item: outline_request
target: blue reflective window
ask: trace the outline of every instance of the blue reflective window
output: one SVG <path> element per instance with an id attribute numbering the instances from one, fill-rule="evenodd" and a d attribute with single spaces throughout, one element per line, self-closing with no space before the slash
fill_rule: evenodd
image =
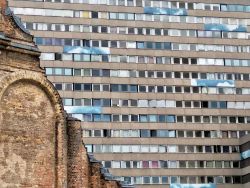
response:
<path id="1" fill-rule="evenodd" d="M 169 133 L 168 135 L 168 130 L 157 130 L 157 137 L 168 137 Z"/>
<path id="2" fill-rule="evenodd" d="M 236 6 L 234 5 L 227 5 L 227 10 L 230 11 L 236 11 Z"/>
<path id="3" fill-rule="evenodd" d="M 45 69 L 46 75 L 52 75 L 52 68 L 47 68 Z"/>
<path id="4" fill-rule="evenodd" d="M 62 69 L 60 68 L 54 68 L 54 71 L 55 75 L 62 75 Z"/>
<path id="5" fill-rule="evenodd" d="M 42 45 L 43 43 L 43 39 L 39 37 L 36 37 L 35 39 L 35 43 L 38 45 Z"/>
<path id="6" fill-rule="evenodd" d="M 93 121 L 96 122 L 100 122 L 101 120 L 101 115 L 99 114 L 94 114 L 93 117 Z"/>
<path id="7" fill-rule="evenodd" d="M 157 122 L 157 115 L 148 115 L 149 121 L 150 122 Z"/>
<path id="8" fill-rule="evenodd" d="M 63 40 L 59 39 L 54 39 L 53 44 L 54 42 L 54 45 L 58 46 L 62 46 L 63 44 Z"/>
<path id="9" fill-rule="evenodd" d="M 219 102 L 219 107 L 223 109 L 226 109 L 227 107 L 227 102 L 226 101 L 223 101 Z"/>
<path id="10" fill-rule="evenodd" d="M 244 9 L 242 5 L 228 5 L 228 11 L 238 11 L 242 12 Z"/>
<path id="11" fill-rule="evenodd" d="M 172 130 L 170 130 L 168 134 L 170 134 L 167 136 L 172 137 L 174 137 L 172 138 L 176 137 L 176 131 Z"/>
<path id="12" fill-rule="evenodd" d="M 162 43 L 160 42 L 156 42 L 155 45 L 155 49 L 162 49 Z"/>
<path id="13" fill-rule="evenodd" d="M 162 176 L 162 184 L 167 184 L 168 182 L 168 177 L 166 176 Z"/>
<path id="14" fill-rule="evenodd" d="M 117 19 L 117 13 L 110 13 L 109 16 L 110 19 Z"/>
<path id="15" fill-rule="evenodd" d="M 71 77 L 72 73 L 72 69 L 65 69 L 65 75 L 70 75 Z"/>
<path id="16" fill-rule="evenodd" d="M 164 121 L 165 123 L 165 115 L 159 115 L 159 122 L 163 123 Z"/>
<path id="17" fill-rule="evenodd" d="M 118 92 L 119 90 L 119 85 L 117 84 L 111 84 L 111 92 Z"/>
<path id="18" fill-rule="evenodd" d="M 227 5 L 223 4 L 222 6 L 221 4 L 221 11 L 226 11 L 241 12 L 249 12 L 250 9 L 249 6 L 237 5 Z"/>
<path id="19" fill-rule="evenodd" d="M 140 49 L 144 49 L 145 48 L 144 43 L 144 42 L 137 42 L 137 48 Z"/>
<path id="20" fill-rule="evenodd" d="M 106 122 L 110 122 L 111 120 L 111 115 L 107 114 L 103 114 L 105 115 L 102 115 L 102 121 Z"/>
<path id="21" fill-rule="evenodd" d="M 134 20 L 135 19 L 135 15 L 130 13 L 131 14 L 127 14 L 127 19 L 130 20 Z"/>
<path id="22" fill-rule="evenodd" d="M 173 115 L 167 115 L 166 119 L 167 117 L 167 122 L 170 123 L 174 123 L 175 121 L 175 116 Z"/>
<path id="23" fill-rule="evenodd" d="M 111 103 L 111 100 L 109 99 L 103 99 L 102 102 L 102 106 L 106 107 L 110 107 Z"/>
<path id="24" fill-rule="evenodd" d="M 52 38 L 44 38 L 44 44 L 47 45 L 52 45 Z"/>
<path id="25" fill-rule="evenodd" d="M 93 99 L 93 106 L 101 106 L 101 99 Z"/>
<path id="26" fill-rule="evenodd" d="M 167 42 L 164 42 L 164 49 L 171 49 L 171 43 Z"/>
<path id="27" fill-rule="evenodd" d="M 150 130 L 142 130 L 140 131 L 141 135 L 140 136 L 144 138 L 146 137 L 150 137 Z"/>
<path id="28" fill-rule="evenodd" d="M 149 184 L 150 182 L 150 177 L 143 177 L 143 183 L 145 184 Z"/>
<path id="29" fill-rule="evenodd" d="M 91 114 L 83 114 L 83 120 L 86 122 L 91 122 L 91 118 L 92 120 L 91 116 L 92 118 Z"/>
<path id="30" fill-rule="evenodd" d="M 210 108 L 217 108 L 217 101 L 211 101 L 210 104 Z"/>
<path id="31" fill-rule="evenodd" d="M 138 92 L 137 87 L 137 85 L 130 85 L 130 92 L 134 92 L 134 93 Z"/>
<path id="32" fill-rule="evenodd" d="M 227 11 L 227 5 L 221 5 L 221 11 Z"/>
<path id="33" fill-rule="evenodd" d="M 151 49 L 153 48 L 153 42 L 146 42 L 146 48 Z"/>
<path id="34" fill-rule="evenodd" d="M 250 12 L 250 6 L 246 6 L 245 9 L 246 12 Z"/>
<path id="35" fill-rule="evenodd" d="M 128 90 L 128 85 L 126 84 L 122 84 L 121 87 L 121 91 L 123 92 L 127 92 Z"/>
<path id="36" fill-rule="evenodd" d="M 140 122 L 147 122 L 147 115 L 140 115 Z"/>
<path id="37" fill-rule="evenodd" d="M 170 180 L 172 184 L 173 183 L 178 183 L 177 180 L 177 176 L 171 176 Z"/>

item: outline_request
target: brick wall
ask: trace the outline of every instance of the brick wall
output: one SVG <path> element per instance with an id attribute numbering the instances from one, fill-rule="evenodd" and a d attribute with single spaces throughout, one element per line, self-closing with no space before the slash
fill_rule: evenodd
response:
<path id="1" fill-rule="evenodd" d="M 32 36 L 22 31 L 13 20 L 13 16 L 7 16 L 3 14 L 6 3 L 6 0 L 0 0 L 0 32 L 4 33 L 0 39 L 0 43 L 1 47 L 0 52 L 0 187 L 20 187 L 24 188 L 29 187 L 54 188 L 117 188 L 121 186 L 118 182 L 106 180 L 104 175 L 101 172 L 101 163 L 90 161 L 85 148 L 82 142 L 82 138 L 80 122 L 75 119 L 66 119 L 67 116 L 63 109 L 62 101 L 58 93 L 50 82 L 46 78 L 43 71 L 39 66 L 39 53 L 32 41 Z M 19 47 L 12 46 L 11 42 L 14 38 Z"/>
<path id="2" fill-rule="evenodd" d="M 101 163 L 97 162 L 90 162 L 85 148 L 82 143 L 82 138 L 80 121 L 75 119 L 70 118 L 68 121 L 67 125 L 68 135 L 68 187 L 71 188 L 77 188 L 81 187 L 88 188 L 118 188 L 121 186 L 115 181 L 111 181 L 105 180 L 104 176 L 101 172 L 101 167 L 102 167 Z"/>

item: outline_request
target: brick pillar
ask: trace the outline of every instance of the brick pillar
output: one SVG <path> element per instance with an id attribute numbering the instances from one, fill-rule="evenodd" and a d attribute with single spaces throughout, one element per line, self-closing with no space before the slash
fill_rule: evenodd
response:
<path id="1" fill-rule="evenodd" d="M 68 147 L 67 140 L 68 140 L 66 126 L 67 124 L 65 119 L 60 119 L 62 120 L 57 120 L 56 126 L 57 132 L 57 172 L 57 187 L 67 188 L 67 159 L 68 161 L 67 152 Z"/>
<path id="2" fill-rule="evenodd" d="M 82 139 L 81 128 L 80 121 L 75 119 L 70 119 L 69 118 L 67 127 L 68 139 L 68 188 L 89 188 L 89 163 L 85 147 L 83 146 Z"/>
<path id="3" fill-rule="evenodd" d="M 99 162 L 94 162 L 96 163 L 91 163 L 91 188 L 103 188 L 101 180 L 101 175 L 100 168 L 101 166 Z"/>

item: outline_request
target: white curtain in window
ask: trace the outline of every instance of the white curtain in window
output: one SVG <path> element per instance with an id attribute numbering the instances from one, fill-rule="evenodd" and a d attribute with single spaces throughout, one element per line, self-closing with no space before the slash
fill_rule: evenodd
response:
<path id="1" fill-rule="evenodd" d="M 148 107 L 148 100 L 138 100 L 138 107 Z"/>

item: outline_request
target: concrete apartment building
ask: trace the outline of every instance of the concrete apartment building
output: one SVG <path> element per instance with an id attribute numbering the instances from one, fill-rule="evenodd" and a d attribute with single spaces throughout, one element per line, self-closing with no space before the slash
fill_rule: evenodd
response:
<path id="1" fill-rule="evenodd" d="M 247 139 L 250 128 L 250 41 L 250 0 L 182 0 L 178 1 L 154 0 L 50 0 L 43 2 L 43 0 L 10 0 L 9 4 L 15 14 L 20 16 L 25 26 L 35 36 L 35 40 L 41 51 L 41 66 L 45 68 L 46 74 L 59 92 L 63 100 L 66 111 L 82 121 L 84 141 L 90 153 L 103 163 L 117 178 L 140 187 L 164 187 L 243 188 L 250 187 L 250 148 Z"/>

